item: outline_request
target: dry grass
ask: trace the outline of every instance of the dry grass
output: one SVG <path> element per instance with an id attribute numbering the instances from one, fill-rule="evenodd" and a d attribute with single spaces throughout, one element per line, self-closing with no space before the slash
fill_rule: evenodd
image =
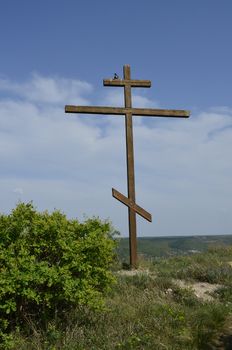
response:
<path id="1" fill-rule="evenodd" d="M 106 296 L 106 309 L 100 312 L 92 311 L 83 307 L 73 311 L 69 316 L 68 324 L 62 324 L 61 320 L 49 325 L 46 330 L 34 330 L 30 336 L 15 334 L 18 341 L 16 350 L 56 350 L 60 349 L 69 350 L 120 350 L 124 349 L 153 350 L 195 350 L 232 349 L 231 343 L 232 331 L 231 327 L 232 311 L 232 267 L 228 263 L 232 258 L 232 248 L 211 251 L 207 253 L 186 257 L 174 258 L 156 261 L 138 272 L 128 273 L 123 272 L 115 273 L 117 277 L 117 283 L 111 293 Z M 215 290 L 210 290 L 210 300 L 196 296 L 193 286 L 207 284 L 210 280 L 211 284 L 220 282 L 220 286 L 215 286 Z M 181 283 L 175 279 L 180 279 L 182 275 Z"/>

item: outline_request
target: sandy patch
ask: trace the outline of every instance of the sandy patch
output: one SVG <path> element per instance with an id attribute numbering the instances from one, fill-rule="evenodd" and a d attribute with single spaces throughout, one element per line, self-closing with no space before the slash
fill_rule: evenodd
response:
<path id="1" fill-rule="evenodd" d="M 144 275 L 148 275 L 151 274 L 149 270 L 147 269 L 133 269 L 131 270 L 121 270 L 117 271 L 117 273 L 118 275 L 127 276 Z"/>
<path id="2" fill-rule="evenodd" d="M 215 299 L 210 295 L 209 294 L 214 292 L 223 286 L 218 284 L 212 284 L 205 282 L 195 282 L 193 283 L 182 280 L 174 280 L 174 282 L 178 284 L 181 288 L 191 288 L 196 296 L 197 297 L 206 301 L 212 301 Z"/>

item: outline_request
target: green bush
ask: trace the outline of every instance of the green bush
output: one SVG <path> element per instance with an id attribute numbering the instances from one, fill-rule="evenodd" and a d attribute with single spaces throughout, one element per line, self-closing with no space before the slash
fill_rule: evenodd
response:
<path id="1" fill-rule="evenodd" d="M 46 327 L 49 321 L 59 318 L 64 320 L 69 311 L 76 306 L 85 305 L 98 309 L 103 306 L 103 293 L 107 291 L 114 279 L 109 269 L 114 256 L 115 242 L 110 224 L 95 218 L 86 220 L 83 224 L 75 220 L 68 220 L 65 215 L 57 210 L 50 214 L 46 211 L 42 213 L 37 212 L 31 203 L 27 204 L 19 203 L 10 215 L 0 215 L 0 342 L 3 348 L 10 347 L 10 336 L 16 329 L 25 330 L 30 322 L 41 327 Z"/>

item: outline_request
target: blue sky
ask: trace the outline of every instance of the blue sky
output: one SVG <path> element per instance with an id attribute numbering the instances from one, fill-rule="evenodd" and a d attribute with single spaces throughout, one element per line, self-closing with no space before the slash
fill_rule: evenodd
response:
<path id="1" fill-rule="evenodd" d="M 59 208 L 72 217 L 82 218 L 84 214 L 110 218 L 115 226 L 123 235 L 127 235 L 127 209 L 111 197 L 111 186 L 126 194 L 126 180 L 124 123 L 122 117 L 94 117 L 65 115 L 63 109 L 65 104 L 112 105 L 116 106 L 123 103 L 121 89 L 103 88 L 102 78 L 112 77 L 115 71 L 121 76 L 123 64 L 131 64 L 132 78 L 152 80 L 152 89 L 139 89 L 133 92 L 135 107 L 149 107 L 187 109 L 192 111 L 191 118 L 187 120 L 178 120 L 134 118 L 137 203 L 153 214 L 153 223 L 149 224 L 138 217 L 138 235 L 232 234 L 232 196 L 231 183 L 232 173 L 231 156 L 232 138 L 231 69 L 232 55 L 231 40 L 232 24 L 231 20 L 232 4 L 229 0 L 180 1 L 162 0 L 133 1 L 128 0 L 108 1 L 49 0 L 43 1 L 10 0 L 1 3 L 0 26 L 1 53 L 0 58 L 0 160 L 1 164 L 0 183 L 0 212 L 9 212 L 19 199 L 25 201 L 33 200 L 39 210 Z"/>

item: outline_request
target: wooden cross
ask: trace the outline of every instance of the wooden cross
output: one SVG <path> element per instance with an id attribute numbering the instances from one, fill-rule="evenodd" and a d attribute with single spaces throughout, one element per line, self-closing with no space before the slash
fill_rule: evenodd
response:
<path id="1" fill-rule="evenodd" d="M 135 195 L 134 161 L 133 138 L 133 133 L 132 116 L 166 117 L 188 118 L 191 112 L 183 110 L 166 110 L 158 109 L 136 108 L 132 108 L 131 87 L 142 87 L 147 88 L 151 87 L 151 81 L 147 80 L 137 80 L 131 79 L 130 69 L 130 65 L 124 65 L 124 75 L 123 79 L 119 79 L 117 75 L 112 79 L 103 79 L 103 86 L 124 87 L 124 93 L 125 107 L 112 107 L 90 106 L 79 106 L 65 105 L 65 113 L 99 114 L 108 115 L 125 115 L 126 139 L 127 169 L 128 197 L 125 196 L 113 188 L 112 193 L 113 197 L 117 199 L 128 207 L 129 229 L 130 255 L 130 264 L 132 268 L 137 268 L 137 255 L 136 222 L 136 214 L 140 215 L 147 220 L 151 222 L 152 220 L 151 214 L 136 204 Z"/>

